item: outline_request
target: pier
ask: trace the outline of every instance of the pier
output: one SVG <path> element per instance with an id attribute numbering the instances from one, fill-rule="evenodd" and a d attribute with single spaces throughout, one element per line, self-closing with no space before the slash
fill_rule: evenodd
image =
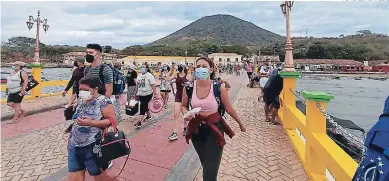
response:
<path id="1" fill-rule="evenodd" d="M 284 82 L 284 88 L 281 94 L 281 107 L 278 114 L 283 125 L 271 125 L 265 122 L 263 107 L 263 103 L 256 100 L 260 89 L 246 87 L 248 81 L 246 75 L 236 76 L 224 76 L 232 86 L 229 92 L 231 100 L 239 115 L 246 124 L 247 132 L 241 133 L 237 124 L 227 116 L 227 120 L 236 134 L 233 139 L 226 138 L 227 143 L 225 147 L 219 173 L 219 180 L 293 180 L 297 181 L 310 180 L 351 180 L 357 164 L 354 160 L 326 135 L 325 115 L 321 112 L 320 107 L 325 110 L 327 103 L 334 97 L 327 93 L 302 91 L 302 95 L 306 98 L 306 116 L 297 109 L 295 103 L 296 97 L 293 93 L 296 89 L 296 80 L 301 74 L 294 72 L 281 72 Z M 68 135 L 63 132 L 71 122 L 64 120 L 62 108 L 57 107 L 50 110 L 38 111 L 21 119 L 19 123 L 9 124 L 2 120 L 1 124 L 2 164 L 1 162 L 2 180 L 66 180 L 67 170 L 67 151 L 66 147 Z M 127 134 L 131 146 L 132 152 L 121 176 L 127 180 L 145 181 L 180 180 L 201 180 L 201 166 L 192 145 L 187 145 L 184 138 L 181 134 L 178 141 L 168 142 L 167 138 L 170 134 L 173 115 L 171 103 L 167 109 L 153 116 L 151 120 L 147 121 L 142 129 L 134 130 L 134 119 L 128 116 L 117 126 Z M 121 158 L 114 161 L 113 167 L 106 172 L 112 176 L 119 172 L 124 163 L 125 159 Z M 58 96 L 47 95 L 29 100 L 28 104 L 32 107 L 38 103 Z M 121 104 L 125 104 L 126 96 L 122 95 Z M 169 103 L 173 102 L 172 95 Z"/>

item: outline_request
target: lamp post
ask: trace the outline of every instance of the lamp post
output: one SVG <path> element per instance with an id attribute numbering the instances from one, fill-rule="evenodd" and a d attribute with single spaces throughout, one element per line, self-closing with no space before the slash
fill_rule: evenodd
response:
<path id="1" fill-rule="evenodd" d="M 280 6 L 284 15 L 286 19 L 286 42 L 285 51 L 286 49 L 285 56 L 285 62 L 284 71 L 291 72 L 295 71 L 294 66 L 293 58 L 293 54 L 292 50 L 293 50 L 291 39 L 290 26 L 290 15 L 291 9 L 294 3 L 292 2 L 294 1 L 284 1 Z"/>
<path id="2" fill-rule="evenodd" d="M 186 49 L 185 51 L 185 65 L 187 65 L 187 53 L 188 53 Z"/>
<path id="3" fill-rule="evenodd" d="M 29 19 L 26 23 L 29 30 L 31 30 L 34 24 L 35 21 L 37 26 L 36 37 L 36 46 L 34 52 L 34 62 L 35 64 L 39 64 L 40 63 L 39 56 L 39 32 L 40 24 L 43 23 L 43 30 L 44 30 L 46 34 L 47 29 L 48 31 L 49 25 L 47 23 L 48 20 L 46 18 L 42 20 L 41 20 L 40 16 L 40 12 L 38 9 L 37 17 L 35 20 L 34 17 L 30 15 L 29 18 Z"/>

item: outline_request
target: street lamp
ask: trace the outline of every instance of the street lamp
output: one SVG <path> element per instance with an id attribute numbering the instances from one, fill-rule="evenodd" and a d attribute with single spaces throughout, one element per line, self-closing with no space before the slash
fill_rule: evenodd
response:
<path id="1" fill-rule="evenodd" d="M 185 51 L 185 63 L 187 66 L 187 55 L 188 51 L 186 49 Z"/>
<path id="2" fill-rule="evenodd" d="M 284 71 L 288 71 L 291 72 L 295 71 L 294 66 L 293 58 L 293 54 L 292 50 L 293 50 L 291 39 L 290 26 L 290 15 L 291 9 L 294 3 L 293 1 L 285 1 L 280 5 L 282 12 L 286 19 L 286 42 L 285 51 L 286 49 L 285 56 L 285 62 Z"/>
<path id="3" fill-rule="evenodd" d="M 40 11 L 38 10 L 37 18 L 35 20 L 30 14 L 29 19 L 26 23 L 29 30 L 31 30 L 34 24 L 35 21 L 37 26 L 36 37 L 36 46 L 34 52 L 34 62 L 35 64 L 39 64 L 40 63 L 39 56 L 39 30 L 41 22 L 43 25 L 42 24 L 43 29 L 45 32 L 46 33 L 49 27 L 48 23 L 46 22 L 48 21 L 47 19 L 41 20 L 40 17 Z"/>

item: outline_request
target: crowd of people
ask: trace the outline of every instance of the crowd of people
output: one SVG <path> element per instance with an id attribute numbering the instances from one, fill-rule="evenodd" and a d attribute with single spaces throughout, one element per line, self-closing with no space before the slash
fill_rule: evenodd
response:
<path id="1" fill-rule="evenodd" d="M 181 128 L 188 144 L 190 139 L 201 162 L 204 181 L 216 181 L 223 151 L 223 147 L 226 143 L 224 137 L 226 133 L 231 139 L 235 134 L 225 120 L 224 114 L 228 113 L 232 119 L 236 121 L 241 131 L 246 132 L 245 125 L 232 105 L 227 91 L 231 88 L 227 81 L 215 76 L 216 72 L 223 73 L 241 75 L 241 70 L 246 69 L 250 88 L 257 84 L 261 87 L 257 99 L 264 102 L 265 121 L 275 125 L 280 124 L 276 119 L 280 103 L 280 94 L 283 88 L 283 80 L 279 73 L 282 68 L 268 63 L 256 67 L 251 62 L 244 66 L 238 65 L 216 66 L 212 60 L 206 57 L 201 57 L 196 60 L 195 65 L 188 66 L 184 65 L 160 65 L 159 70 L 160 74 L 159 79 L 160 83 L 158 92 L 155 77 L 147 64 L 142 64 L 139 70 L 133 65 L 124 68 L 122 62 L 115 62 L 111 65 L 102 62 L 102 47 L 97 44 L 87 44 L 86 57 L 77 57 L 74 62 L 74 69 L 68 84 L 62 94 L 64 97 L 72 87 L 72 93 L 68 103 L 65 107 L 65 118 L 74 122 L 64 131 L 70 133 L 68 144 L 68 161 L 69 181 L 84 180 L 86 171 L 96 180 L 113 180 L 104 174 L 104 169 L 111 168 L 113 164 L 112 160 L 102 164 L 97 155 L 101 154 L 100 142 L 107 128 L 112 126 L 117 129 L 115 125 L 122 120 L 121 114 L 123 109 L 119 101 L 126 87 L 127 93 L 126 110 L 132 100 L 139 103 L 139 117 L 134 125 L 138 129 L 142 128 L 142 123 L 153 117 L 149 107 L 150 101 L 160 99 L 164 108 L 168 109 L 170 92 L 175 96 L 173 105 L 174 115 L 171 128 L 172 132 L 167 141 L 177 141 Z M 365 152 L 353 179 L 354 181 L 376 177 L 380 181 L 388 177 L 389 168 L 385 161 L 389 161 L 388 137 L 389 101 L 389 96 L 385 103 L 384 111 L 378 121 L 368 133 L 365 142 Z M 7 105 L 14 109 L 15 115 L 10 123 L 16 123 L 27 114 L 27 110 L 22 109 L 21 102 L 28 91 L 33 88 L 32 78 L 23 69 L 27 63 L 17 61 L 12 64 L 12 71 L 7 78 Z M 369 172 L 370 168 L 381 168 L 378 172 L 373 175 Z M 123 180 L 117 176 L 114 180 Z M 86 66 L 85 61 L 91 65 Z M 377 160 L 377 165 L 372 165 Z"/>

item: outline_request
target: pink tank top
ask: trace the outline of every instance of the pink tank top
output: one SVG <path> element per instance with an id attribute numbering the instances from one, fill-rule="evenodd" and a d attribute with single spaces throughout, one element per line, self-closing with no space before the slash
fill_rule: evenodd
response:
<path id="1" fill-rule="evenodd" d="M 207 97 L 202 99 L 198 98 L 197 94 L 197 90 L 196 81 L 194 83 L 192 97 L 191 104 L 193 108 L 200 107 L 201 107 L 201 112 L 217 112 L 218 110 L 218 105 L 215 97 L 213 91 L 213 83 L 211 83 L 211 86 L 210 91 Z"/>

